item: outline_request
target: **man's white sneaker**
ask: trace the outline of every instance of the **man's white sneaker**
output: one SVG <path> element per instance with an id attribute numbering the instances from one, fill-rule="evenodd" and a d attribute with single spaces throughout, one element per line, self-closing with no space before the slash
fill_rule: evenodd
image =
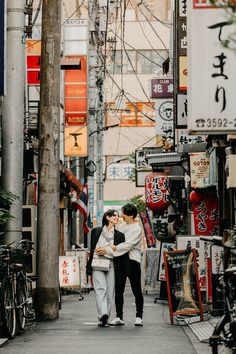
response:
<path id="1" fill-rule="evenodd" d="M 112 321 L 108 323 L 110 327 L 111 326 L 122 326 L 126 323 L 124 323 L 124 320 L 123 320 L 118 317 L 116 317 L 116 318 L 112 320 Z"/>
<path id="2" fill-rule="evenodd" d="M 139 317 L 137 317 L 135 321 L 135 326 L 143 326 L 143 320 Z"/>

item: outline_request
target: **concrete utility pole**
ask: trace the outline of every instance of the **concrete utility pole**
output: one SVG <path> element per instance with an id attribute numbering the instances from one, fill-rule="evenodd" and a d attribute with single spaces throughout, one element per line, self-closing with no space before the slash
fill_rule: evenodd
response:
<path id="1" fill-rule="evenodd" d="M 6 225 L 5 242 L 7 244 L 13 241 L 19 241 L 22 236 L 22 207 L 23 185 L 23 166 L 24 116 L 25 60 L 25 0 L 7 0 L 7 25 L 6 48 L 6 95 L 3 100 L 2 143 L 2 183 L 3 189 L 11 192 L 19 197 L 11 208 L 11 213 L 15 219 L 11 221 Z"/>
<path id="2" fill-rule="evenodd" d="M 52 320 L 58 317 L 59 313 L 59 283 L 58 270 L 59 248 L 59 175 L 60 163 L 59 159 L 60 133 L 60 70 L 61 42 L 61 1 L 47 0 L 43 0 L 42 7 L 42 38 L 41 61 L 40 111 L 39 142 L 39 186 L 38 209 L 37 271 L 37 318 L 40 320 Z"/>
<path id="3" fill-rule="evenodd" d="M 97 54 L 96 50 L 97 36 L 98 27 L 96 21 L 98 14 L 97 0 L 91 0 L 88 2 L 89 10 L 89 47 L 88 56 L 89 60 L 88 71 L 88 126 L 88 162 L 95 162 L 95 138 L 93 132 L 97 130 L 96 116 L 97 108 L 97 88 L 96 84 L 97 72 Z M 91 220 L 93 223 L 94 199 L 94 175 L 87 175 L 88 190 L 89 198 L 89 208 Z"/>
<path id="4" fill-rule="evenodd" d="M 103 138 L 104 116 L 104 55 L 103 51 L 105 40 L 105 36 L 107 28 L 106 24 L 107 20 L 107 1 L 98 0 L 94 0 L 90 2 L 89 16 L 90 24 L 90 43 L 89 52 L 90 56 L 89 69 L 89 80 L 90 84 L 89 91 L 89 96 L 92 101 L 90 102 L 89 113 L 89 161 L 94 160 L 95 137 L 92 133 L 97 130 L 96 149 L 97 180 L 96 194 L 97 214 L 96 212 L 97 225 L 101 225 L 102 221 L 104 196 L 103 193 Z M 93 178 L 88 178 L 88 185 L 91 193 Z"/>

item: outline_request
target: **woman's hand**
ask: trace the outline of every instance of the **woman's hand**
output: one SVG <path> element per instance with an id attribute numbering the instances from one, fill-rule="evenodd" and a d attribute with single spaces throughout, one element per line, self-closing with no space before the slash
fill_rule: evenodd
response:
<path id="1" fill-rule="evenodd" d="M 104 247 L 100 247 L 96 248 L 96 253 L 101 256 L 103 256 L 107 254 L 106 248 Z"/>
<path id="2" fill-rule="evenodd" d="M 117 250 L 117 246 L 113 245 L 112 248 L 113 251 L 116 251 Z"/>

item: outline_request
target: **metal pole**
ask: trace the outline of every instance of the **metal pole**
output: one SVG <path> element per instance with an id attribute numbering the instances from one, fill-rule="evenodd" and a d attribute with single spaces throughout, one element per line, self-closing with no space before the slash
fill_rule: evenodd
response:
<path id="1" fill-rule="evenodd" d="M 42 6 L 42 38 L 41 61 L 40 111 L 39 148 L 39 182 L 38 215 L 37 282 L 37 318 L 40 320 L 52 320 L 58 317 L 59 313 L 59 281 L 58 276 L 59 242 L 59 181 L 60 161 L 59 156 L 60 138 L 60 67 L 61 45 L 61 1 L 44 0 Z"/>
<path id="2" fill-rule="evenodd" d="M 11 213 L 15 219 L 11 221 L 6 225 L 5 243 L 9 243 L 13 241 L 18 241 L 21 239 L 22 225 L 22 209 L 23 187 L 23 145 L 24 137 L 23 133 L 24 125 L 24 91 L 25 69 L 25 36 L 24 32 L 25 20 L 25 0 L 7 0 L 7 25 L 6 48 L 6 95 L 3 101 L 3 116 L 2 127 L 3 131 L 2 138 L 2 183 L 3 189 L 11 192 L 19 197 L 11 208 Z"/>

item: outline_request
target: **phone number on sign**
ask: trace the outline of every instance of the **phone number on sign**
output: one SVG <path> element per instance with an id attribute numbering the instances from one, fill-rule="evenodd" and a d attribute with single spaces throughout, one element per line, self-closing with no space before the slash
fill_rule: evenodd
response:
<path id="1" fill-rule="evenodd" d="M 213 118 L 211 119 L 202 119 L 196 120 L 196 123 L 197 127 L 206 128 L 236 128 L 236 118 L 229 122 L 227 118 Z"/>

